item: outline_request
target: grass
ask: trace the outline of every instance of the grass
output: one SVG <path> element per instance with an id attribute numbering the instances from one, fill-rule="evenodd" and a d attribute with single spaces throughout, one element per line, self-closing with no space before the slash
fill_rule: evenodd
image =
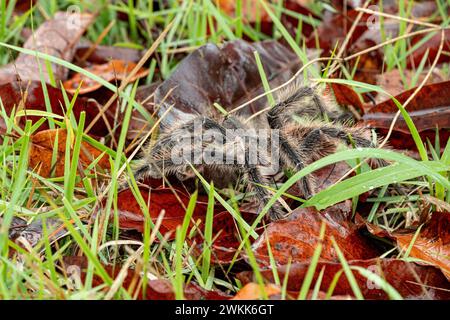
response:
<path id="1" fill-rule="evenodd" d="M 363 165 L 355 169 L 357 174 L 322 191 L 303 203 L 303 207 L 314 207 L 320 210 L 346 199 L 357 199 L 359 195 L 374 189 L 381 190 L 376 197 L 367 199 L 373 204 L 367 219 L 388 230 L 394 230 L 402 225 L 404 212 L 416 210 L 423 195 L 430 195 L 450 204 L 450 143 L 446 141 L 423 142 L 404 105 L 393 98 L 407 124 L 420 155 L 418 160 L 394 151 L 375 149 L 354 149 L 344 150 L 319 160 L 296 173 L 274 191 L 274 195 L 251 225 L 242 218 L 238 203 L 245 195 L 239 192 L 228 198 L 223 192 L 207 181 L 193 168 L 199 179 L 199 190 L 191 194 L 183 224 L 176 229 L 175 240 L 169 241 L 159 230 L 162 220 L 152 221 L 149 212 L 150 201 L 146 203 L 133 177 L 129 162 L 125 155 L 127 130 L 133 110 L 138 110 L 150 122 L 154 120 L 135 99 L 138 83 L 127 85 L 123 90 L 70 62 L 22 48 L 21 30 L 25 27 L 37 27 L 56 12 L 75 4 L 81 11 L 88 10 L 99 14 L 85 36 L 94 43 L 102 36 L 101 44 L 144 49 L 155 45 L 158 58 L 151 59 L 149 76 L 142 83 L 169 77 L 180 61 L 173 49 L 183 47 L 188 52 L 208 42 L 220 44 L 228 40 L 246 38 L 256 41 L 270 39 L 260 31 L 260 20 L 252 27 L 240 17 L 232 17 L 223 13 L 212 0 L 171 2 L 169 8 L 157 11 L 153 1 L 133 1 L 123 2 L 98 1 L 94 3 L 67 1 L 38 2 L 36 7 L 17 17 L 12 16 L 15 1 L 0 0 L 0 65 L 12 62 L 18 52 L 37 56 L 41 62 L 41 69 L 48 68 L 50 62 L 59 64 L 99 82 L 113 92 L 117 92 L 125 110 L 117 146 L 105 145 L 86 134 L 84 112 L 77 120 L 72 111 L 77 95 L 70 102 L 64 91 L 66 115 L 62 117 L 51 113 L 48 92 L 44 90 L 47 112 L 27 110 L 27 115 L 41 116 L 42 120 L 34 124 L 28 121 L 23 129 L 17 125 L 17 118 L 26 115 L 19 107 L 8 117 L 0 100 L 1 114 L 6 129 L 0 147 L 0 297 L 6 299 L 134 299 L 139 292 L 146 292 L 151 275 L 171 281 L 176 298 L 184 299 L 183 286 L 193 280 L 207 290 L 218 288 L 234 294 L 241 286 L 232 270 L 241 251 L 248 257 L 248 264 L 261 288 L 261 298 L 268 298 L 264 288 L 265 283 L 250 242 L 258 237 L 257 227 L 271 206 L 302 177 L 323 167 L 341 161 L 356 164 L 370 158 L 388 159 L 392 164 L 384 168 L 372 170 Z M 30 138 L 45 120 L 53 128 L 67 130 L 64 178 L 42 178 L 28 164 Z M 310 63 L 306 50 L 300 39 L 302 25 L 307 22 L 317 29 L 320 21 L 288 10 L 275 3 L 257 0 L 273 22 L 274 38 L 283 39 L 304 64 Z M 131 243 L 123 242 L 118 225 L 118 178 L 123 171 L 129 179 L 132 193 L 143 210 L 145 219 L 142 240 Z M 241 242 L 230 266 L 219 266 L 212 263 L 214 207 L 220 204 L 234 217 Z M 14 218 L 23 218 L 28 224 L 39 220 L 59 219 L 67 230 L 61 239 L 49 240 L 55 229 L 44 224 L 43 237 L 33 246 L 20 246 L 8 239 L 8 233 Z M 357 299 L 364 298 L 353 275 L 356 271 L 380 287 L 394 300 L 402 297 L 384 279 L 365 269 L 349 265 L 334 241 L 342 268 L 326 292 L 330 298 L 340 276 L 346 276 Z M 353 80 L 355 69 L 351 70 L 344 64 L 341 71 L 347 79 L 327 79 L 330 62 L 324 73 L 313 65 L 304 71 L 304 77 L 319 82 L 347 84 L 360 93 L 371 91 L 386 93 L 382 88 Z M 411 45 L 411 39 L 405 38 L 383 46 L 386 69 L 405 70 L 407 56 L 419 48 L 419 44 Z M 298 297 L 306 300 L 310 289 L 317 298 L 324 270 L 316 270 L 322 249 L 322 243 L 318 243 Z M 102 156 L 82 171 L 78 165 L 83 142 L 87 142 L 109 157 L 111 170 L 106 173 L 98 171 L 95 165 Z M 135 292 L 122 288 L 123 276 L 111 277 L 104 265 L 120 265 L 142 272 L 144 276 L 134 287 L 141 288 Z M 84 282 L 61 268 L 64 256 L 75 256 L 81 254 L 87 258 L 88 265 Z M 208 193 L 208 207 L 203 230 L 187 227 L 197 223 L 193 217 L 199 191 Z M 271 246 L 267 242 L 274 280 L 281 288 L 283 297 L 287 297 L 287 277 L 279 278 Z M 279 19 L 282 13 L 301 19 L 296 36 L 292 36 Z M 411 82 L 403 79 L 405 89 L 419 85 L 419 76 L 424 70 L 428 52 L 415 70 Z M 204 248 L 197 258 L 189 241 L 195 231 L 204 236 Z M 274 102 L 259 54 L 255 53 L 258 70 L 270 103 Z M 395 185 L 416 186 L 415 192 L 406 196 L 391 196 L 388 191 Z M 450 20 L 446 15 L 446 4 L 439 2 L 435 16 L 441 18 L 444 27 Z M 153 37 L 151 27 L 165 28 L 171 24 L 165 36 L 158 40 Z M 403 4 L 399 13 L 400 18 L 410 18 L 411 7 Z M 329 5 L 317 2 L 311 5 L 317 15 Z M 128 19 L 111 24 L 118 13 L 127 13 Z M 236 1 L 236 12 L 245 12 L 244 1 Z M 13 249 L 19 253 L 23 261 L 9 258 Z M 405 31 L 408 24 L 400 20 L 400 29 Z M 384 28 L 381 32 L 384 41 L 389 41 Z M 99 277 L 105 284 L 96 285 L 94 280 Z M 108 26 L 110 30 L 104 38 L 101 33 Z M 321 272 L 315 282 L 313 277 L 315 271 Z M 434 33 L 430 33 L 421 41 L 426 42 Z M 111 215 L 114 223 L 108 224 Z M 411 246 L 404 256 L 408 257 Z"/>

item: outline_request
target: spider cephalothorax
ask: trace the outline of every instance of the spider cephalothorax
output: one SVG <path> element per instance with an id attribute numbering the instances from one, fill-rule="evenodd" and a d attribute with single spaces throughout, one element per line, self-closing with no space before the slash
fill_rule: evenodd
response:
<path id="1" fill-rule="evenodd" d="M 136 179 L 147 175 L 158 179 L 164 175 L 176 175 L 181 181 L 195 176 L 192 166 L 201 173 L 208 171 L 212 175 L 211 179 L 217 181 L 244 176 L 250 183 L 261 205 L 265 205 L 272 195 L 266 187 L 268 183 L 267 177 L 262 173 L 264 168 L 270 167 L 278 171 L 289 169 L 296 171 L 300 170 L 310 163 L 326 155 L 333 153 L 339 142 L 358 147 L 377 147 L 377 139 L 372 139 L 371 131 L 365 128 L 341 123 L 342 114 L 334 103 L 325 99 L 317 87 L 308 87 L 295 84 L 280 93 L 277 98 L 277 102 L 266 114 L 251 121 L 230 115 L 219 120 L 204 116 L 196 117 L 164 131 L 155 142 L 147 147 L 142 158 L 135 169 Z M 312 176 L 306 176 L 299 181 L 300 190 L 305 198 L 311 197 L 316 189 Z M 286 215 L 277 202 L 269 211 L 269 218 L 274 221 Z"/>

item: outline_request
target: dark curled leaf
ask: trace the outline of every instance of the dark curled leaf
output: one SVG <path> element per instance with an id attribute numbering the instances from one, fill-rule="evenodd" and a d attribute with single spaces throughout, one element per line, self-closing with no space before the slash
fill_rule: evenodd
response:
<path id="1" fill-rule="evenodd" d="M 450 299 L 450 284 L 439 269 L 429 266 L 424 266 L 396 259 L 385 259 L 376 258 L 368 260 L 360 260 L 348 261 L 350 267 L 357 266 L 367 269 L 372 272 L 383 278 L 405 299 L 422 299 L 445 300 Z M 319 262 L 315 271 L 312 283 L 316 283 L 320 271 L 324 268 L 324 273 L 320 289 L 326 292 L 329 288 L 337 274 L 341 274 L 332 295 L 354 295 L 349 283 L 344 273 L 342 273 L 342 264 L 333 262 Z M 369 280 L 364 276 L 355 270 L 352 272 L 361 291 L 365 299 L 389 299 L 388 295 L 372 281 Z M 290 266 L 288 279 L 287 290 L 293 291 L 297 294 L 300 289 L 307 272 L 310 262 L 309 260 L 302 262 L 294 263 Z M 248 283 L 253 281 L 253 273 L 249 271 L 238 274 L 238 278 L 244 283 Z M 273 281 L 273 269 L 262 269 L 260 274 L 269 281 Z M 286 265 L 277 268 L 280 279 L 284 279 L 287 269 Z"/>
<path id="2" fill-rule="evenodd" d="M 277 86 L 289 79 L 300 66 L 296 55 L 280 44 L 274 41 L 267 41 L 251 44 L 241 40 L 226 43 L 221 49 L 212 43 L 203 46 L 186 57 L 178 66 L 171 76 L 158 87 L 155 93 L 155 104 L 159 105 L 170 92 L 170 94 L 165 100 L 166 104 L 160 107 L 157 115 L 161 116 L 171 104 L 175 105 L 165 117 L 162 123 L 167 126 L 181 121 L 185 121 L 197 115 L 218 115 L 212 104 L 216 102 L 226 109 L 230 110 L 241 103 L 248 100 L 262 92 L 261 79 L 255 62 L 254 55 L 255 50 L 259 53 L 267 77 L 270 81 L 271 87 Z M 264 107 L 267 100 L 262 98 L 245 108 L 242 113 L 246 115 L 252 114 Z"/>

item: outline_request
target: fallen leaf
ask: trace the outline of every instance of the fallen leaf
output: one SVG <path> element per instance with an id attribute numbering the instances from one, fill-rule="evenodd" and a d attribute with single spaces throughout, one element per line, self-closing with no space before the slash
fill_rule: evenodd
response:
<path id="1" fill-rule="evenodd" d="M 136 63 L 117 60 L 112 60 L 107 63 L 99 65 L 93 65 L 84 69 L 104 79 L 109 82 L 115 80 L 119 81 L 125 79 L 137 65 Z M 76 73 L 71 79 L 64 81 L 63 85 L 67 92 L 74 94 L 80 86 L 79 93 L 82 94 L 88 93 L 96 90 L 102 87 L 102 84 L 80 73 Z M 129 80 L 132 82 L 148 75 L 148 69 L 142 68 L 137 71 L 137 73 Z"/>
<path id="2" fill-rule="evenodd" d="M 402 251 L 406 251 L 411 245 L 411 248 L 409 256 L 422 260 L 426 263 L 440 268 L 444 275 L 450 280 L 450 213 L 446 212 L 433 212 L 430 219 L 421 230 L 417 238 L 413 242 L 416 232 L 400 232 L 390 233 L 378 227 L 368 224 L 368 230 L 375 235 L 382 237 L 387 237 L 396 240 L 397 244 Z"/>
<path id="3" fill-rule="evenodd" d="M 424 142 L 427 138 L 434 142 L 436 134 L 435 129 L 439 128 L 440 141 L 447 141 L 450 134 L 450 81 L 447 81 L 423 86 L 407 106 L 406 109 L 420 134 Z M 362 120 L 366 125 L 377 129 L 381 135 L 386 135 L 398 110 L 393 100 L 389 99 L 370 108 L 367 108 Z M 389 141 L 392 146 L 403 149 L 417 149 L 404 119 L 401 115 L 393 128 L 393 133 Z M 414 88 L 400 94 L 395 97 L 400 103 L 404 104 L 416 89 Z"/>
<path id="4" fill-rule="evenodd" d="M 274 87 L 288 81 L 297 70 L 300 64 L 295 54 L 275 41 L 265 41 L 251 44 L 241 40 L 236 40 L 225 44 L 220 48 L 213 44 L 208 44 L 196 50 L 182 60 L 170 77 L 165 80 L 155 91 L 155 105 L 162 105 L 158 110 L 158 117 L 162 116 L 169 106 L 175 105 L 161 122 L 164 128 L 180 121 L 186 121 L 197 115 L 219 115 L 218 111 L 211 107 L 215 101 L 227 110 L 231 109 L 263 92 L 261 80 L 254 58 L 254 50 L 259 53 L 267 78 L 271 80 L 270 85 Z M 267 98 L 262 98 L 243 109 L 238 114 L 244 116 L 254 113 L 266 106 Z M 165 104 L 160 103 L 165 100 Z"/>
<path id="5" fill-rule="evenodd" d="M 377 85 L 390 94 L 390 95 L 395 96 L 400 94 L 405 91 L 405 86 L 411 83 L 412 79 L 416 76 L 417 72 L 405 70 L 394 69 L 388 72 L 385 72 L 376 76 L 377 81 Z M 433 72 L 425 84 L 427 85 L 440 82 L 444 80 L 437 72 Z M 386 99 L 386 95 L 378 94 L 375 99 L 375 103 L 381 103 Z M 428 71 L 423 71 L 416 80 L 418 84 L 422 83 Z M 403 82 L 406 81 L 406 84 Z"/>
<path id="6" fill-rule="evenodd" d="M 272 223 L 266 227 L 266 230 L 253 246 L 255 256 L 262 266 L 269 266 L 270 262 L 267 244 L 268 242 L 272 251 L 273 257 L 278 265 L 287 264 L 289 261 L 296 262 L 310 259 L 319 243 L 323 245 L 321 256 L 322 261 L 338 262 L 338 257 L 330 237 L 334 237 L 341 250 L 342 250 L 347 260 L 370 259 L 378 256 L 379 254 L 373 243 L 359 233 L 360 226 L 354 224 L 349 221 L 349 217 L 351 214 L 351 202 L 348 200 L 320 212 L 312 208 L 299 208 L 293 211 L 287 220 L 277 221 Z M 320 231 L 323 221 L 326 225 L 325 236 L 321 242 L 320 238 Z"/>
<path id="7" fill-rule="evenodd" d="M 396 259 L 387 259 L 375 258 L 367 260 L 359 260 L 347 261 L 351 268 L 357 266 L 368 270 L 384 279 L 405 299 L 422 299 L 445 300 L 450 299 L 450 284 L 440 270 L 431 266 L 424 266 Z M 314 273 L 312 283 L 316 283 L 321 270 L 324 270 L 320 290 L 327 292 L 330 286 L 333 284 L 338 273 L 340 274 L 333 290 L 333 295 L 349 295 L 354 296 L 353 291 L 344 273 L 340 263 L 319 261 Z M 287 268 L 286 264 L 277 268 L 279 278 L 284 280 L 288 269 L 289 271 L 287 285 L 287 290 L 294 292 L 296 296 L 300 290 L 309 268 L 310 263 L 309 258 L 306 261 L 294 263 Z M 385 291 L 378 287 L 377 284 L 369 280 L 356 270 L 352 272 L 361 291 L 365 299 L 369 299 L 384 300 L 389 298 Z M 249 271 L 238 273 L 238 278 L 244 283 L 254 282 L 254 273 Z M 272 268 L 265 268 L 259 271 L 265 279 L 272 282 L 274 281 Z"/>
<path id="8" fill-rule="evenodd" d="M 211 263 L 223 265 L 238 261 L 242 259 L 242 252 L 235 257 L 237 249 L 241 246 L 242 236 L 239 232 L 239 229 L 235 220 L 228 211 L 223 211 L 214 215 L 213 220 L 213 235 L 214 239 L 210 247 L 212 251 L 211 258 Z M 204 251 L 204 246 L 205 246 L 203 234 L 198 233 L 190 242 L 196 245 L 194 254 L 199 255 Z M 241 216 L 247 223 L 252 224 L 257 216 L 256 214 L 245 212 L 247 211 L 240 210 Z M 204 222 L 205 218 L 202 218 L 202 222 L 199 226 L 200 230 L 204 230 Z"/>
<path id="9" fill-rule="evenodd" d="M 263 298 L 261 290 L 264 290 L 266 295 L 270 299 L 274 299 L 271 296 L 279 295 L 281 293 L 281 289 L 277 286 L 273 284 L 266 284 L 262 289 L 259 284 L 255 283 L 249 283 L 242 287 L 238 292 L 231 300 L 258 300 Z"/>
<path id="10" fill-rule="evenodd" d="M 155 278 L 147 281 L 146 294 L 144 297 L 142 290 L 142 285 L 135 287 L 131 287 L 132 284 L 139 282 L 141 276 L 131 269 L 127 269 L 125 278 L 122 282 L 122 287 L 127 290 L 133 289 L 132 296 L 136 294 L 138 299 L 155 300 L 175 300 L 175 295 L 173 287 L 169 280 Z M 205 290 L 193 281 L 184 286 L 184 296 L 186 300 L 228 300 L 230 296 L 218 290 Z M 79 276 L 82 282 L 85 281 L 88 262 L 84 256 L 67 256 L 63 258 L 63 268 L 69 276 Z M 111 265 L 103 266 L 110 277 L 116 279 L 121 269 L 120 265 L 111 266 Z M 104 281 L 97 275 L 93 276 L 92 285 L 96 287 L 104 284 Z M 105 291 L 110 289 L 106 286 Z"/>
<path id="11" fill-rule="evenodd" d="M 13 217 L 9 230 L 8 236 L 10 240 L 15 241 L 21 237 L 24 238 L 33 248 L 43 237 L 43 219 L 39 217 L 35 219 L 30 223 L 23 219 L 17 217 Z M 58 219 L 54 218 L 46 218 L 45 220 L 48 234 L 47 234 L 49 242 L 52 243 L 63 237 L 67 235 L 68 233 L 64 226 L 64 223 Z M 0 216 L 0 223 L 2 222 L 2 218 Z"/>
<path id="12" fill-rule="evenodd" d="M 13 109 L 17 110 L 22 108 L 26 111 L 31 110 L 47 111 L 44 95 L 44 91 L 40 82 L 36 81 L 32 81 L 28 83 L 11 82 L 0 86 L 0 96 L 7 115 L 10 116 Z M 75 119 L 79 120 L 80 114 L 83 110 L 86 114 L 86 127 L 97 115 L 100 107 L 94 100 L 81 97 L 77 97 L 72 109 Z M 47 90 L 52 113 L 61 116 L 65 116 L 66 111 L 64 99 L 62 91 L 47 84 L 45 89 Z M 107 136 L 109 132 L 104 118 L 102 117 L 95 125 L 90 132 L 92 135 L 102 137 Z M 22 129 L 25 125 L 26 120 L 30 120 L 34 123 L 41 119 L 41 116 L 26 116 L 18 118 L 18 122 Z M 113 124 L 114 115 L 109 109 L 105 113 L 105 117 L 110 124 Z M 36 131 L 41 131 L 49 129 L 48 121 L 45 121 Z M 0 116 L 0 128 L 4 126 L 4 119 Z M 69 101 L 72 101 L 72 94 L 67 94 Z"/>
<path id="13" fill-rule="evenodd" d="M 84 13 L 77 13 L 76 12 L 57 12 L 52 19 L 44 22 L 24 44 L 22 48 L 38 51 L 61 59 L 65 61 L 72 61 L 75 50 L 76 44 L 86 29 L 92 22 L 94 18 L 92 14 Z M 47 83 L 51 83 L 45 61 L 41 59 L 37 59 L 34 55 L 29 55 L 24 53 L 20 53 L 14 63 L 7 65 L 0 69 L 0 85 L 20 79 L 24 82 L 31 81 L 40 81 L 40 72 Z M 68 74 L 68 69 L 61 65 L 51 63 L 51 69 L 54 79 L 57 83 L 66 79 Z"/>
<path id="14" fill-rule="evenodd" d="M 336 43 L 342 44 L 344 40 L 348 36 L 349 31 L 357 17 L 359 12 L 355 10 L 343 11 L 345 12 L 331 13 L 330 11 L 326 11 L 322 22 L 315 33 L 311 34 L 306 43 L 308 48 L 316 48 L 318 46 L 323 50 L 321 55 L 328 56 L 335 47 Z M 367 21 L 371 15 L 367 14 L 362 14 L 362 17 L 348 41 L 348 48 L 367 30 L 368 26 Z"/>
<path id="15" fill-rule="evenodd" d="M 66 157 L 65 155 L 67 132 L 65 129 L 51 129 L 49 130 L 42 131 L 31 136 L 31 147 L 29 155 L 29 164 L 30 168 L 34 169 L 43 177 L 50 177 L 52 174 L 53 169 L 54 171 L 54 176 L 59 177 L 64 176 L 64 169 Z M 82 140 L 79 160 L 84 169 L 103 153 L 102 152 L 86 142 Z M 97 164 L 102 168 L 107 170 L 110 166 L 107 154 L 103 155 Z M 52 163 L 53 151 L 57 140 L 58 143 L 56 156 L 56 160 L 53 168 Z"/>
<path id="16" fill-rule="evenodd" d="M 182 225 L 190 197 L 186 192 L 180 190 L 160 187 L 161 188 L 140 187 L 141 194 L 144 200 L 148 205 L 149 213 L 154 223 L 160 214 L 164 213 L 164 217 L 161 226 L 159 230 L 163 235 L 170 234 L 169 239 L 173 239 L 175 235 L 175 230 L 177 226 Z M 121 229 L 134 229 L 140 232 L 143 232 L 145 217 L 143 212 L 130 189 L 126 189 L 118 193 L 118 201 L 119 223 Z M 207 208 L 207 200 L 199 198 L 193 213 L 193 219 L 196 220 L 205 216 Z"/>
<path id="17" fill-rule="evenodd" d="M 351 87 L 341 84 L 336 83 L 332 83 L 331 85 L 336 101 L 339 105 L 348 106 L 353 106 L 355 107 L 363 113 L 364 113 L 364 110 L 363 105 L 358 95 Z"/>
<path id="18" fill-rule="evenodd" d="M 86 61 L 95 64 L 103 64 L 108 62 L 112 60 L 116 60 L 127 61 L 137 63 L 142 59 L 143 51 L 130 48 L 126 48 L 114 46 L 97 45 L 93 51 L 86 57 Z M 94 44 L 86 41 L 82 41 L 77 45 L 76 50 L 74 57 L 75 61 L 79 60 L 85 56 L 91 49 Z"/>
<path id="19" fill-rule="evenodd" d="M 178 189 L 165 188 L 158 184 L 158 180 L 146 181 L 146 182 L 154 185 L 140 188 L 141 194 L 144 200 L 148 205 L 150 216 L 153 222 L 156 222 L 160 214 L 164 213 L 159 231 L 170 240 L 174 239 L 176 227 L 183 223 L 189 201 L 189 197 L 187 193 Z M 229 212 L 225 211 L 222 206 L 216 204 L 213 220 L 213 230 L 214 240 L 210 247 L 212 251 L 211 260 L 213 263 L 226 264 L 232 261 L 237 249 L 240 245 L 240 236 L 234 219 Z M 145 217 L 131 190 L 127 189 L 120 192 L 118 196 L 119 225 L 122 230 L 129 230 L 131 229 L 143 232 Z M 186 240 L 194 246 L 194 255 L 199 255 L 203 252 L 204 240 L 203 232 L 207 209 L 207 197 L 199 194 L 196 206 L 193 213 L 192 219 L 197 223 L 197 227 L 202 232 L 196 232 L 192 238 Z M 252 223 L 256 217 L 256 215 L 241 210 L 241 215 L 247 223 Z M 193 226 L 192 220 L 188 229 L 189 231 Z M 239 255 L 237 260 L 242 259 Z"/>
<path id="20" fill-rule="evenodd" d="M 412 69 L 417 68 L 422 60 L 424 55 L 428 50 L 428 56 L 425 65 L 431 65 L 435 59 L 439 50 L 440 45 L 442 37 L 441 32 L 436 32 L 432 37 L 421 45 L 415 50 L 407 57 L 407 67 Z M 443 52 L 447 52 L 450 51 L 450 29 L 444 30 L 444 35 Z M 439 56 L 438 63 L 442 63 L 450 61 L 450 56 L 444 53 Z M 412 47 L 421 41 L 426 35 L 420 35 L 413 38 L 411 42 Z"/>

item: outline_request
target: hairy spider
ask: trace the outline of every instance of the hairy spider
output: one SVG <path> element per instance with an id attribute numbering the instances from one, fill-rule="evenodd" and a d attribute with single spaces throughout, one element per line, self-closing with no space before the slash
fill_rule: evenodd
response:
<path id="1" fill-rule="evenodd" d="M 209 172 L 214 183 L 243 176 L 250 182 L 261 205 L 266 205 L 272 195 L 266 187 L 269 179 L 263 173 L 265 167 L 273 168 L 277 171 L 288 169 L 296 171 L 300 170 L 310 163 L 334 152 L 339 142 L 358 147 L 376 147 L 379 143 L 372 138 L 371 131 L 364 127 L 348 125 L 348 121 L 342 121 L 343 115 L 332 100 L 326 99 L 318 87 L 301 86 L 297 83 L 278 93 L 277 102 L 271 109 L 260 117 L 247 122 L 239 117 L 229 115 L 218 120 L 208 116 L 199 116 L 164 131 L 154 143 L 144 148 L 144 154 L 134 171 L 137 180 L 146 176 L 160 178 L 164 175 L 176 175 L 181 181 L 195 176 L 192 166 L 201 173 Z M 309 175 L 299 180 L 300 191 L 306 199 L 315 193 L 315 180 Z M 269 219 L 276 220 L 285 217 L 282 207 L 277 203 L 268 211 Z M 265 137 L 261 129 L 267 129 Z"/>

